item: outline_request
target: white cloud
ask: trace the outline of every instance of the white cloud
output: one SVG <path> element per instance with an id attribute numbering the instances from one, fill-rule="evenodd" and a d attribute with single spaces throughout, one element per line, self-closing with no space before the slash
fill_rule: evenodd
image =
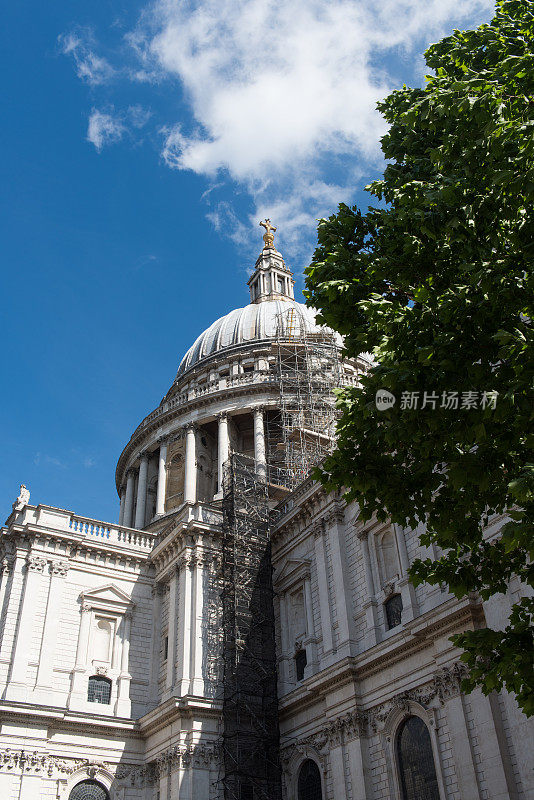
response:
<path id="1" fill-rule="evenodd" d="M 162 159 L 172 169 L 192 171 L 207 178 L 213 187 L 222 184 L 248 192 L 253 202 L 252 213 L 245 219 L 227 201 L 216 203 L 219 190 L 204 192 L 212 222 L 239 243 L 250 238 L 250 229 L 265 212 L 281 224 L 277 240 L 294 255 L 312 240 L 317 218 L 333 211 L 340 200 L 350 201 L 366 174 L 379 172 L 383 162 L 378 140 L 387 128 L 375 104 L 399 84 L 421 82 L 421 51 L 457 26 L 472 27 L 490 19 L 495 0 L 367 0 L 153 0 L 145 6 L 136 29 L 127 33 L 115 55 L 125 61 L 115 68 L 96 54 L 90 35 L 72 35 L 61 38 L 62 50 L 74 57 L 79 77 L 94 85 L 114 75 L 126 76 L 146 94 L 157 83 L 158 102 L 164 90 L 169 94 L 168 109 L 177 108 L 176 117 L 167 120 L 163 132 Z M 149 123 L 149 113 L 134 105 L 118 114 L 93 110 L 87 137 L 98 149 Z"/>
<path id="2" fill-rule="evenodd" d="M 96 55 L 87 42 L 76 34 L 70 33 L 59 37 L 58 41 L 62 50 L 65 55 L 71 55 L 74 60 L 78 77 L 93 86 L 102 84 L 108 81 L 114 75 L 115 70 L 104 57 Z"/>
<path id="3" fill-rule="evenodd" d="M 164 130 L 163 160 L 171 168 L 190 171 L 215 179 L 225 174 L 249 191 L 255 201 L 254 219 L 269 209 L 273 218 L 284 221 L 285 243 L 299 244 L 303 229 L 315 228 L 315 218 L 333 209 L 341 199 L 348 199 L 354 179 L 355 164 L 377 164 L 381 159 L 378 143 L 386 125 L 374 106 L 400 81 L 383 67 L 391 58 L 400 59 L 411 79 L 420 77 L 420 51 L 459 24 L 477 24 L 490 17 L 493 0 L 382 0 L 374 5 L 358 0 L 157 0 L 131 39 L 145 72 L 179 79 L 192 110 L 193 125 L 180 122 Z M 242 231 L 224 205 L 209 214 L 218 226 L 225 217 L 234 227 L 233 236 L 241 239 Z M 335 178 L 336 168 L 347 172 L 345 178 Z"/>
<path id="4" fill-rule="evenodd" d="M 92 143 L 99 153 L 104 146 L 120 140 L 123 136 L 126 129 L 123 123 L 119 118 L 112 116 L 112 114 L 93 109 L 89 118 L 87 134 L 87 140 Z"/>

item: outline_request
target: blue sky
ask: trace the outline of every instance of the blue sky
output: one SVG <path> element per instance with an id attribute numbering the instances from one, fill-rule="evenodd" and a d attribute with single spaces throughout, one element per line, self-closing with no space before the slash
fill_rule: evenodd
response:
<path id="1" fill-rule="evenodd" d="M 374 108 L 376 100 L 396 86 L 422 84 L 425 70 L 421 54 L 427 45 L 456 27 L 471 27 L 491 18 L 493 4 L 487 0 L 387 0 L 375 5 L 356 0 L 156 0 L 151 4 L 110 0 L 93 4 L 74 0 L 46 3 L 30 1 L 5 6 L 1 38 L 4 103 L 2 134 L 2 343 L 2 464 L 0 471 L 1 514 L 7 517 L 21 481 L 30 487 L 32 501 L 59 506 L 101 519 L 116 519 L 118 507 L 114 484 L 115 463 L 134 427 L 157 405 L 172 382 L 181 357 L 197 335 L 217 317 L 249 301 L 245 279 L 262 243 L 258 220 L 268 215 L 279 228 L 277 243 L 299 278 L 313 250 L 316 219 L 333 212 L 339 200 L 369 204 L 363 186 L 382 172 L 379 138 L 385 128 Z"/>

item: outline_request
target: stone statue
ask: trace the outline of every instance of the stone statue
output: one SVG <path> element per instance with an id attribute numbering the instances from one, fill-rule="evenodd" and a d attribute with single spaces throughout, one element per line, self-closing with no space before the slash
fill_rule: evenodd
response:
<path id="1" fill-rule="evenodd" d="M 260 221 L 259 225 L 265 228 L 266 232 L 263 236 L 264 244 L 264 248 L 272 248 L 274 244 L 274 237 L 273 232 L 276 232 L 277 228 L 271 224 L 270 218 L 264 221 Z"/>
<path id="2" fill-rule="evenodd" d="M 20 511 L 28 504 L 30 497 L 30 492 L 24 484 L 20 484 L 20 492 L 18 497 L 13 506 L 15 511 Z"/>

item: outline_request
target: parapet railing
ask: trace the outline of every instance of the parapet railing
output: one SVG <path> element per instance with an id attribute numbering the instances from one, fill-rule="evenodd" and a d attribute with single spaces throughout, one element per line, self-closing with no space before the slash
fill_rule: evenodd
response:
<path id="1" fill-rule="evenodd" d="M 240 373 L 199 384 L 173 397 L 166 401 L 144 418 L 135 430 L 132 438 L 155 419 L 171 410 L 182 406 L 199 398 L 225 390 L 250 385 L 266 383 L 278 385 L 276 374 L 271 371 L 262 370 L 249 373 Z M 340 386 L 353 386 L 358 384 L 358 374 L 342 376 L 339 382 Z"/>
<path id="2" fill-rule="evenodd" d="M 39 506 L 26 505 L 23 509 L 13 512 L 13 516 L 8 521 L 10 528 L 12 525 L 31 529 L 35 528 L 37 533 L 57 533 L 75 534 L 76 538 L 81 537 L 88 540 L 97 540 L 114 545 L 122 546 L 140 553 L 148 553 L 154 546 L 156 534 L 78 515 L 70 511 L 40 504 Z"/>

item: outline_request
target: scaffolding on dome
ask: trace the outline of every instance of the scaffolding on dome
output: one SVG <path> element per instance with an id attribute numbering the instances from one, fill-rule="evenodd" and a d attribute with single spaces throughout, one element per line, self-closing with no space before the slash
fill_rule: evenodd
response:
<path id="1" fill-rule="evenodd" d="M 280 313 L 277 320 L 276 338 L 272 345 L 280 394 L 280 411 L 269 418 L 267 427 L 268 441 L 268 459 L 270 468 L 277 471 L 279 479 L 287 489 L 293 489 L 307 477 L 311 468 L 321 462 L 333 449 L 336 423 L 339 413 L 336 407 L 333 389 L 341 385 L 341 373 L 339 347 L 334 333 L 325 327 L 314 332 L 307 330 L 301 317 L 290 307 L 287 311 Z"/>
<path id="2" fill-rule="evenodd" d="M 221 752 L 222 783 L 225 800 L 281 800 L 281 774 L 279 756 L 279 740 L 275 635 L 270 534 L 269 485 L 265 478 L 256 472 L 254 459 L 233 453 L 225 466 L 223 488 L 222 608 L 223 650 L 223 702 Z"/>

